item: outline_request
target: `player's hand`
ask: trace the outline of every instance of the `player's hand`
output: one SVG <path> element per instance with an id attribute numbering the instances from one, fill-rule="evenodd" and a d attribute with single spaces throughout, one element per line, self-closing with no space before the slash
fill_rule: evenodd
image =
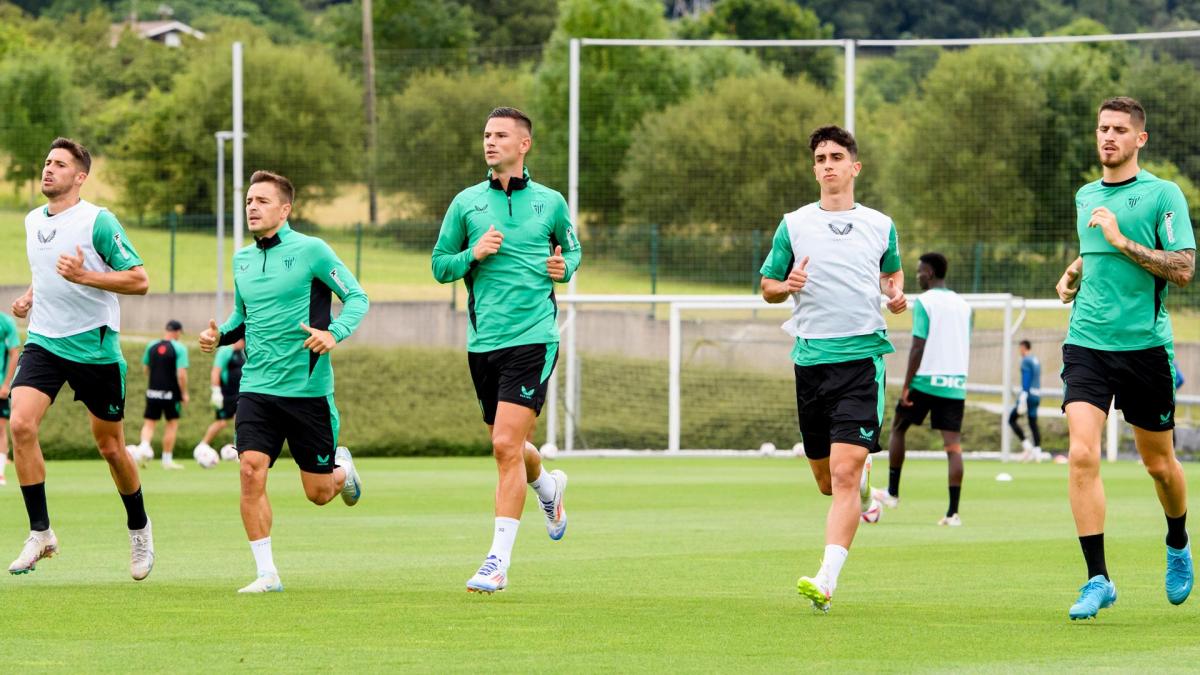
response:
<path id="1" fill-rule="evenodd" d="M 212 385 L 210 403 L 214 408 L 219 410 L 224 407 L 224 401 L 223 394 L 219 385 Z"/>
<path id="2" fill-rule="evenodd" d="M 897 286 L 894 278 L 889 278 L 887 281 L 886 295 L 890 298 L 886 304 L 888 310 L 894 314 L 902 314 L 907 308 L 907 299 L 903 291 Z"/>
<path id="3" fill-rule="evenodd" d="M 221 337 L 221 333 L 215 321 L 216 320 L 210 319 L 208 328 L 207 328 L 199 334 L 198 340 L 201 351 L 205 353 L 212 353 L 217 347 Z"/>
<path id="4" fill-rule="evenodd" d="M 557 282 L 561 282 L 565 278 L 566 268 L 565 259 L 561 256 L 562 250 L 561 245 L 556 245 L 553 254 L 547 258 L 547 272 L 551 279 Z"/>
<path id="5" fill-rule="evenodd" d="M 502 243 L 503 235 L 500 231 L 496 230 L 494 225 L 490 225 L 488 230 L 476 243 L 472 251 L 473 256 L 476 261 L 482 261 L 487 257 L 498 252 Z"/>
<path id="6" fill-rule="evenodd" d="M 1077 267 L 1073 264 L 1066 269 L 1056 286 L 1056 291 L 1061 301 L 1065 304 L 1070 304 L 1078 293 L 1081 274 L 1081 267 Z"/>
<path id="7" fill-rule="evenodd" d="M 1019 396 L 1017 404 L 1017 415 L 1025 415 L 1028 410 L 1028 392 L 1022 391 Z"/>
<path id="8" fill-rule="evenodd" d="M 910 387 L 903 387 L 900 397 L 898 402 L 900 406 L 905 407 L 911 407 L 913 403 L 910 398 Z"/>
<path id="9" fill-rule="evenodd" d="M 190 402 L 190 398 L 188 392 L 185 390 L 181 392 L 181 404 L 187 404 Z"/>
<path id="10" fill-rule="evenodd" d="M 10 396 L 10 385 L 0 385 L 0 399 L 8 399 Z"/>
<path id="11" fill-rule="evenodd" d="M 807 266 L 810 260 L 809 256 L 805 256 L 798 265 L 794 265 L 785 282 L 788 293 L 796 293 L 801 291 L 806 285 L 808 276 L 807 271 Z"/>
<path id="12" fill-rule="evenodd" d="M 309 333 L 309 337 L 305 341 L 303 346 L 317 354 L 326 354 L 337 346 L 337 341 L 329 331 L 313 328 L 300 321 L 300 326 Z"/>
<path id="13" fill-rule="evenodd" d="M 14 300 L 11 307 L 13 315 L 19 318 L 26 318 L 31 309 L 33 300 L 32 296 L 32 292 L 27 292 Z"/>
<path id="14" fill-rule="evenodd" d="M 1123 249 L 1126 238 L 1120 231 L 1116 216 L 1112 211 L 1105 207 L 1101 206 L 1094 209 L 1088 224 L 1089 227 L 1100 227 L 1106 240 L 1111 245 L 1119 250 Z"/>
<path id="15" fill-rule="evenodd" d="M 66 254 L 61 254 L 58 259 L 56 266 L 56 270 L 58 274 L 68 281 L 75 283 L 80 283 L 87 271 L 83 268 L 84 256 L 81 247 L 77 245 L 76 249 L 77 255 L 73 256 Z"/>

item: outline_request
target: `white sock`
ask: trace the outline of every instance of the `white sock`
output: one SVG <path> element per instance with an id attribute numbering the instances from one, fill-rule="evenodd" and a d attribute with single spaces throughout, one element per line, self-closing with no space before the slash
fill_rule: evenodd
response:
<path id="1" fill-rule="evenodd" d="M 173 452 L 166 452 L 164 451 L 161 456 L 161 459 L 164 464 L 170 464 L 173 460 Z"/>
<path id="2" fill-rule="evenodd" d="M 520 521 L 516 519 L 503 517 L 496 517 L 495 522 L 495 529 L 493 542 L 488 556 L 496 556 L 500 561 L 502 567 L 507 568 L 510 562 L 512 551 L 519 527 Z"/>
<path id="3" fill-rule="evenodd" d="M 827 585 L 829 592 L 832 594 L 837 584 L 837 580 L 841 570 L 848 556 L 848 550 L 842 546 L 836 545 L 826 545 L 821 568 L 818 575 Z"/>
<path id="4" fill-rule="evenodd" d="M 554 499 L 556 488 L 556 481 L 553 476 L 542 468 L 539 476 L 534 480 L 529 482 L 529 486 L 534 490 L 542 502 L 550 502 Z"/>
<path id="5" fill-rule="evenodd" d="M 278 573 L 273 560 L 271 545 L 271 539 L 269 536 L 265 538 L 249 542 L 257 567 L 258 572 L 260 575 L 268 573 L 273 574 Z"/>

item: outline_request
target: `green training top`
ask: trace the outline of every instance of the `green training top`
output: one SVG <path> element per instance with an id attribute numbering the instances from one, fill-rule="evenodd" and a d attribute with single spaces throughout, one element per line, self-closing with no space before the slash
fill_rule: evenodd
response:
<path id="1" fill-rule="evenodd" d="M 1101 228 L 1087 226 L 1094 208 L 1104 206 L 1113 212 L 1123 235 L 1151 249 L 1177 251 L 1197 248 L 1185 196 L 1177 185 L 1141 170 L 1133 179 L 1113 186 L 1097 180 L 1084 186 L 1076 193 L 1077 228 L 1083 265 L 1082 280 L 1072 308 L 1066 343 L 1106 351 L 1129 351 L 1169 345 L 1173 342 L 1171 322 L 1165 304 L 1168 291 L 1166 281 L 1151 274 L 1107 242 Z"/>
<path id="2" fill-rule="evenodd" d="M 553 281 L 547 273 L 546 260 L 557 245 L 562 245 L 566 269 L 564 283 L 573 276 L 581 261 L 581 247 L 570 219 L 567 203 L 560 193 L 531 180 L 526 170 L 523 178 L 511 178 L 507 194 L 496 179 L 484 181 L 459 193 L 448 208 L 432 255 L 433 276 L 442 284 L 464 279 L 468 293 L 468 352 L 485 352 L 518 345 L 559 342 Z M 504 237 L 499 251 L 480 262 L 473 259 L 472 248 L 493 225 Z"/>
<path id="3" fill-rule="evenodd" d="M 18 328 L 13 318 L 7 314 L 0 313 L 0 341 L 2 341 L 2 348 L 0 348 L 0 383 L 2 383 L 4 376 L 7 372 L 9 350 L 20 347 L 21 343 Z"/>
<path id="4" fill-rule="evenodd" d="M 334 390 L 334 377 L 328 354 L 318 355 L 302 346 L 310 335 L 300 324 L 329 331 L 339 343 L 358 327 L 369 307 L 368 298 L 352 274 L 323 240 L 294 231 L 286 222 L 273 237 L 259 239 L 235 253 L 233 264 L 235 295 L 233 312 L 221 327 L 221 344 L 231 344 L 244 336 L 246 343 L 241 392 L 290 397 L 314 397 L 331 395 Z M 342 300 L 343 308 L 336 321 L 331 316 L 333 293 Z"/>

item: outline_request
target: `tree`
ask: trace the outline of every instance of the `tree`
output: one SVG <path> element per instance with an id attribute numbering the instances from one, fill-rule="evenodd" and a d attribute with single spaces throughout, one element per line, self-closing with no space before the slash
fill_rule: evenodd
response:
<path id="1" fill-rule="evenodd" d="M 495 48 L 540 47 L 548 41 L 555 25 L 558 11 L 556 0 L 458 0 L 458 4 L 471 8 L 475 31 L 481 45 Z"/>
<path id="2" fill-rule="evenodd" d="M 72 85 L 67 65 L 59 58 L 51 53 L 38 51 L 18 54 L 0 62 L 0 108 L 3 112 L 3 121 L 0 125 L 0 149 L 8 155 L 7 178 L 15 182 L 35 181 L 40 174 L 50 143 L 56 136 L 72 134 L 75 117 L 76 92 Z"/>
<path id="3" fill-rule="evenodd" d="M 1149 141 L 1140 155 L 1150 160 L 1171 162 L 1194 182 L 1200 183 L 1200 141 L 1195 132 L 1200 120 L 1200 79 L 1194 66 L 1163 56 L 1157 59 L 1141 59 L 1133 61 L 1123 80 L 1121 90 L 1139 100 L 1146 107 Z"/>

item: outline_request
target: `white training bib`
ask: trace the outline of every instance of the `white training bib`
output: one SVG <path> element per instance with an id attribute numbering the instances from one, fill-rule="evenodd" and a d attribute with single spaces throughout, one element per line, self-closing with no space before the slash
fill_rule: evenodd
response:
<path id="1" fill-rule="evenodd" d="M 969 373 L 971 307 L 959 294 L 947 289 L 937 289 L 923 292 L 918 298 L 927 313 L 929 324 L 925 350 L 917 375 L 953 375 L 966 377 Z"/>

